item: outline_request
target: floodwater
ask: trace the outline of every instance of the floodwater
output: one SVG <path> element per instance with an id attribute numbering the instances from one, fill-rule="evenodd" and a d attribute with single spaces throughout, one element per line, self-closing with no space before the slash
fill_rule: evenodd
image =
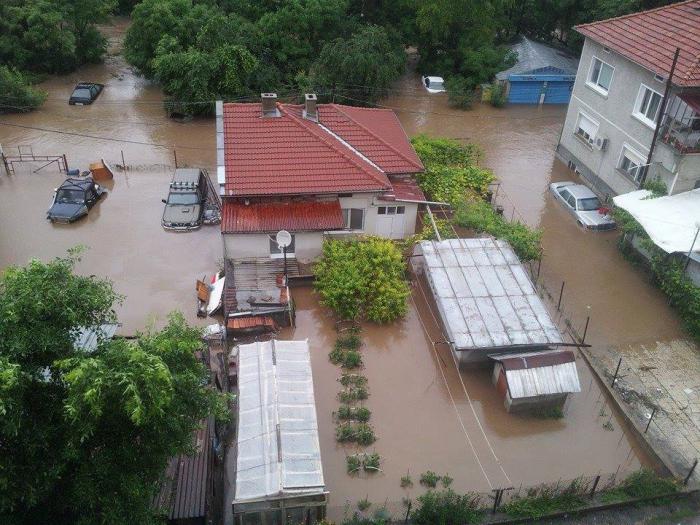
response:
<path id="1" fill-rule="evenodd" d="M 31 146 L 36 155 L 66 154 L 70 166 L 82 169 L 100 158 L 130 167 L 108 184 L 109 195 L 91 210 L 88 218 L 70 226 L 51 225 L 44 218 L 53 190 L 65 177 L 52 167 L 32 173 L 41 164 L 23 165 L 14 177 L 0 172 L 0 269 L 36 257 L 44 260 L 65 254 L 67 249 L 80 243 L 89 247 L 77 270 L 111 279 L 126 298 L 118 310 L 124 334 L 132 334 L 152 320 L 161 323 L 169 311 L 179 308 L 192 322 L 211 322 L 195 318 L 194 280 L 217 270 L 222 253 L 219 229 L 213 225 L 191 233 L 167 233 L 160 226 L 162 205 L 177 157 L 178 165 L 206 167 L 213 175 L 215 160 L 215 127 L 212 119 L 178 123 L 164 117 L 161 91 L 133 73 L 118 54 L 126 22 L 119 20 L 105 30 L 113 43 L 106 64 L 86 67 L 73 74 L 49 79 L 42 87 L 50 93 L 45 106 L 30 114 L 0 115 L 0 142 L 9 155 L 19 146 Z M 371 393 L 367 405 L 373 412 L 373 425 L 380 441 L 366 450 L 375 450 L 384 458 L 383 473 L 354 480 L 345 473 L 345 449 L 335 444 L 332 412 L 337 408 L 338 370 L 326 358 L 335 338 L 332 320 L 308 289 L 294 289 L 298 326 L 284 336 L 310 339 L 325 474 L 335 512 L 339 514 L 346 499 L 354 502 L 365 497 L 398 505 L 402 497 L 419 495 L 418 478 L 426 469 L 452 476 L 456 490 L 488 491 L 492 487 L 514 486 L 632 469 L 647 462 L 609 408 L 583 359 L 577 360 L 583 391 L 572 398 L 564 420 L 536 420 L 507 415 L 486 372 L 457 372 L 444 345 L 434 350 L 424 331 L 436 342 L 442 339 L 417 287 L 406 319 L 388 327 L 364 327 L 364 356 Z M 485 151 L 484 162 L 502 182 L 497 196 L 507 215 L 544 229 L 544 256 L 540 279 L 557 299 L 562 281 L 566 283 L 561 307 L 580 329 L 587 315 L 591 317 L 587 340 L 595 347 L 684 338 L 680 324 L 661 293 L 617 253 L 615 233 L 592 234 L 581 231 L 546 191 L 550 182 L 574 177 L 553 155 L 565 114 L 564 107 L 510 107 L 498 109 L 482 104 L 467 112 L 448 108 L 445 95 L 428 95 L 415 75 L 407 74 L 381 104 L 395 109 L 408 134 L 427 133 L 477 142 Z M 74 108 L 66 102 L 77 80 L 93 80 L 107 85 L 94 105 Z M 416 487 L 407 494 L 399 485 L 400 477 L 410 471 Z M 602 427 L 610 419 L 613 431 Z"/>
<path id="2" fill-rule="evenodd" d="M 296 327 L 283 332 L 282 338 L 308 339 L 310 344 L 325 481 L 331 493 L 330 512 L 332 519 L 342 516 L 347 500 L 353 509 L 358 501 L 366 497 L 377 505 L 388 503 L 389 510 L 400 512 L 402 498 L 419 496 L 424 490 L 418 483 L 421 473 L 429 470 L 452 477 L 454 490 L 488 493 L 493 488 L 517 487 L 599 474 L 625 473 L 651 463 L 611 409 L 583 358 L 576 359 L 583 391 L 569 399 L 564 419 L 548 420 L 508 414 L 491 382 L 489 370 L 462 371 L 461 380 L 447 347 L 439 344 L 434 348 L 431 342 L 443 339 L 430 307 L 422 295 L 428 291 L 415 285 L 407 318 L 389 326 L 365 325 L 362 332 L 364 368 L 362 372 L 368 379 L 370 397 L 364 403 L 372 412 L 371 422 L 378 440 L 371 446 L 359 449 L 335 443 L 333 411 L 337 410 L 340 369 L 329 362 L 328 354 L 336 338 L 333 316 L 318 305 L 318 297 L 309 288 L 295 288 Z M 357 451 L 378 452 L 382 458 L 381 473 L 351 477 L 346 474 L 345 457 Z M 400 478 L 408 472 L 413 478 L 415 488 L 407 490 L 400 488 Z"/>

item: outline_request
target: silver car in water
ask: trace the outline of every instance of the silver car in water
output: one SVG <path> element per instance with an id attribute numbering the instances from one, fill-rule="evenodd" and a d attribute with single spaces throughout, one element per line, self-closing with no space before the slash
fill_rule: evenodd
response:
<path id="1" fill-rule="evenodd" d="M 550 184 L 550 190 L 558 201 L 576 218 L 578 224 L 586 229 L 595 230 L 611 230 L 616 227 L 616 223 L 610 215 L 610 209 L 604 206 L 597 197 L 587 186 L 568 181 L 566 182 L 559 182 Z"/>

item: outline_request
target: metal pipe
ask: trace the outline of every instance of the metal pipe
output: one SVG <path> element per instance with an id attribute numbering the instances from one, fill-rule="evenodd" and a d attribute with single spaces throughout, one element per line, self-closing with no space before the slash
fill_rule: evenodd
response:
<path id="1" fill-rule="evenodd" d="M 647 166 L 651 164 L 662 121 L 666 108 L 672 84 L 672 80 L 675 70 L 680 51 L 680 47 L 677 47 L 674 56 L 668 79 L 667 79 L 664 96 L 657 116 L 657 120 L 647 159 Z M 640 183 L 640 187 L 642 187 L 646 181 L 648 171 L 648 167 L 644 169 Z"/>
<path id="2" fill-rule="evenodd" d="M 687 255 L 686 261 L 684 267 L 684 273 L 687 271 L 692 253 L 699 234 L 700 232 L 700 223 L 696 223 L 696 233 L 694 237 L 693 244 L 692 242 L 691 247 Z"/>

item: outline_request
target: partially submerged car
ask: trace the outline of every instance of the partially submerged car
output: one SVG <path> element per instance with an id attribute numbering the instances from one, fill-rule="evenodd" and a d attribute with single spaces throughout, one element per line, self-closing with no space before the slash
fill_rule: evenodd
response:
<path id="1" fill-rule="evenodd" d="M 87 82 L 79 82 L 75 87 L 69 99 L 69 105 L 87 105 L 92 104 L 102 91 L 104 87 L 103 84 Z"/>
<path id="2" fill-rule="evenodd" d="M 553 194 L 576 219 L 578 224 L 586 229 L 597 230 L 613 230 L 617 225 L 610 215 L 610 209 L 602 205 L 598 198 L 587 186 L 568 181 L 566 182 L 559 182 L 550 184 L 550 190 Z"/>
<path id="3" fill-rule="evenodd" d="M 168 198 L 161 201 L 165 204 L 162 220 L 162 227 L 169 230 L 185 231 L 198 229 L 202 223 L 207 186 L 205 178 L 207 176 L 205 171 L 197 168 L 177 168 L 171 182 Z"/>
<path id="4" fill-rule="evenodd" d="M 429 93 L 441 93 L 446 91 L 444 84 L 444 80 L 442 77 L 434 76 L 423 76 L 422 81 L 425 88 Z"/>
<path id="5" fill-rule="evenodd" d="M 71 223 L 88 214 L 88 212 L 106 192 L 104 188 L 98 184 L 90 177 L 84 178 L 68 178 L 55 191 L 53 201 L 51 206 L 47 212 L 47 219 L 53 222 Z"/>

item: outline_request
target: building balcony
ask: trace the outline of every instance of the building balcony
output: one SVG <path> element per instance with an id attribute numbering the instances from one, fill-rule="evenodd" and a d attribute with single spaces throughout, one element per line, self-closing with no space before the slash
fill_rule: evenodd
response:
<path id="1" fill-rule="evenodd" d="M 700 153 L 700 92 L 684 92 L 673 97 L 669 102 L 666 113 L 663 119 L 659 135 L 659 141 L 670 147 L 675 154 L 682 155 Z"/>

